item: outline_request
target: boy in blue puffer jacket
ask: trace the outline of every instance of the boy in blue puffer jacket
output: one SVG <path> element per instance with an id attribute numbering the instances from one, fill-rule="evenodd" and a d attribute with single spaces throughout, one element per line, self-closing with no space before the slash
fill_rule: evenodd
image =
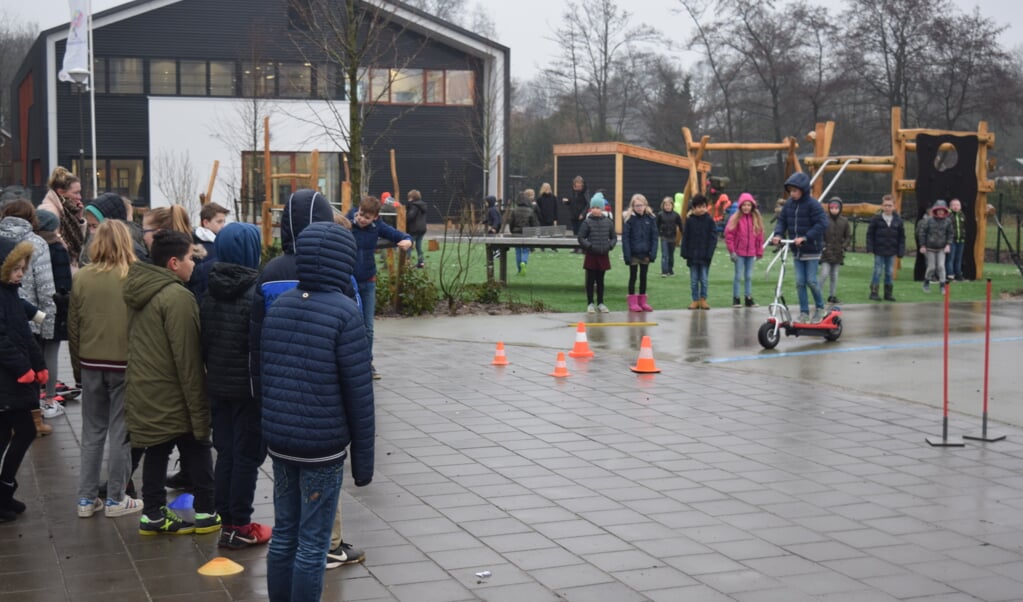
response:
<path id="1" fill-rule="evenodd" d="M 818 322 L 823 318 L 824 301 L 817 278 L 817 274 L 823 245 L 823 239 L 828 223 L 827 215 L 820 203 L 810 194 L 810 179 L 805 173 L 797 172 L 787 179 L 784 186 L 789 198 L 779 215 L 772 240 L 772 244 L 778 244 L 784 235 L 794 239 L 796 285 L 800 308 L 800 315 L 797 321 L 804 323 L 809 321 Z M 815 304 L 815 310 L 812 319 L 809 315 L 809 306 L 807 287 L 812 292 Z"/>
<path id="2" fill-rule="evenodd" d="M 319 601 L 331 538 L 331 530 L 341 486 L 346 449 L 350 444 L 353 476 L 357 488 L 370 484 L 373 476 L 375 424 L 369 346 L 357 303 L 343 292 L 356 265 L 357 251 L 353 234 L 335 223 L 314 223 L 305 228 L 295 242 L 298 287 L 281 294 L 267 312 L 262 324 L 261 351 L 262 428 L 267 450 L 273 460 L 275 522 L 267 558 L 267 581 L 270 600 Z"/>

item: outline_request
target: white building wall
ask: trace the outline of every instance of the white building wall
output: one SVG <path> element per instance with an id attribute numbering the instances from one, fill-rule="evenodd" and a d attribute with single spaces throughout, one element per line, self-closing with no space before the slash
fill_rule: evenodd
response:
<path id="1" fill-rule="evenodd" d="M 149 153 L 150 163 L 149 198 L 151 207 L 165 206 L 183 199 L 168 199 L 158 186 L 162 170 L 167 170 L 168 157 L 180 161 L 184 157 L 195 176 L 195 190 L 189 199 L 197 207 L 200 192 L 205 193 L 214 162 L 220 162 L 212 197 L 215 202 L 230 207 L 240 192 L 242 172 L 242 151 L 251 150 L 251 124 L 254 103 L 252 99 L 171 97 L 149 97 Z M 275 99 L 271 101 L 258 101 L 258 153 L 263 151 L 263 116 L 270 116 L 270 147 L 272 152 L 346 152 L 348 147 L 342 132 L 347 131 L 348 102 L 337 102 Z"/>

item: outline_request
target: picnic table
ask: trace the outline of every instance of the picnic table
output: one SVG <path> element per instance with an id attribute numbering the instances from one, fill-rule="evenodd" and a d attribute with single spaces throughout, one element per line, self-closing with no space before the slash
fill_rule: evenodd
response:
<path id="1" fill-rule="evenodd" d="M 488 282 L 495 279 L 494 261 L 496 256 L 499 265 L 497 276 L 502 283 L 507 283 L 507 258 L 511 249 L 517 247 L 572 248 L 581 248 L 576 237 L 564 226 L 523 227 L 523 234 L 506 234 L 488 235 L 481 240 L 486 246 L 486 265 Z"/>

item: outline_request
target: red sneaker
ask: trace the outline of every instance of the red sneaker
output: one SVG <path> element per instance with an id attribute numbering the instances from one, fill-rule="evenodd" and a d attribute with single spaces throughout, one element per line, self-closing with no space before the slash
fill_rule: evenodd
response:
<path id="1" fill-rule="evenodd" d="M 265 544 L 270 541 L 272 530 L 268 526 L 253 522 L 243 526 L 225 527 L 218 542 L 218 547 L 226 547 L 232 549 L 240 549 L 251 546 Z"/>

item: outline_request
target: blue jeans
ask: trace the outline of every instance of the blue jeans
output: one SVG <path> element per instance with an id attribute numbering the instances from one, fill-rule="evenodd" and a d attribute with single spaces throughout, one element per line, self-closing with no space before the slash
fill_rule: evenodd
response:
<path id="1" fill-rule="evenodd" d="M 874 263 L 871 286 L 877 286 L 881 280 L 882 272 L 884 277 L 884 284 L 888 286 L 893 284 L 893 273 L 895 256 L 882 256 L 874 254 Z"/>
<path id="2" fill-rule="evenodd" d="M 734 264 L 733 297 L 738 299 L 740 282 L 744 282 L 744 287 L 745 297 L 752 297 L 752 281 L 754 264 L 756 260 L 756 256 L 745 257 L 741 256 L 737 256 Z"/>
<path id="3" fill-rule="evenodd" d="M 418 234 L 412 236 L 416 253 L 417 253 L 417 262 L 420 264 L 424 263 L 424 254 L 422 248 L 422 242 L 424 238 L 425 234 Z"/>
<path id="4" fill-rule="evenodd" d="M 516 267 L 520 267 L 522 263 L 523 264 L 528 262 L 530 251 L 529 247 L 515 247 L 516 261 Z"/>
<path id="5" fill-rule="evenodd" d="M 950 251 L 946 256 L 946 276 L 952 276 L 957 280 L 962 280 L 964 276 L 962 269 L 962 264 L 966 243 L 962 242 L 956 243 L 950 243 Z"/>
<path id="6" fill-rule="evenodd" d="M 267 455 L 261 432 L 261 416 L 260 405 L 252 398 L 232 399 L 210 395 L 213 441 L 217 454 L 214 470 L 214 491 L 216 508 L 225 526 L 244 526 L 251 522 L 252 508 L 259 468 Z"/>
<path id="7" fill-rule="evenodd" d="M 707 297 L 709 270 L 709 265 L 695 264 L 690 266 L 690 275 L 692 300 L 695 301 Z"/>
<path id="8" fill-rule="evenodd" d="M 795 269 L 797 293 L 801 313 L 809 313 L 809 306 L 807 288 L 812 292 L 817 310 L 823 308 L 824 304 L 817 276 L 819 264 L 819 259 L 807 260 L 796 259 L 795 263 Z"/>
<path id="9" fill-rule="evenodd" d="M 364 322 L 364 326 L 370 350 L 371 362 L 374 336 L 374 331 L 373 327 L 374 321 L 376 301 L 376 280 L 358 283 L 358 292 L 361 299 L 361 306 Z"/>
<path id="10" fill-rule="evenodd" d="M 674 274 L 674 257 L 675 243 L 674 239 L 661 239 L 661 274 Z"/>
<path id="11" fill-rule="evenodd" d="M 330 548 L 331 530 L 343 476 L 343 463 L 318 467 L 303 467 L 273 458 L 274 484 L 274 505 L 275 521 L 267 555 L 267 580 L 269 599 L 273 601 L 318 602 L 323 588 L 323 578 L 326 567 L 326 556 Z"/>

